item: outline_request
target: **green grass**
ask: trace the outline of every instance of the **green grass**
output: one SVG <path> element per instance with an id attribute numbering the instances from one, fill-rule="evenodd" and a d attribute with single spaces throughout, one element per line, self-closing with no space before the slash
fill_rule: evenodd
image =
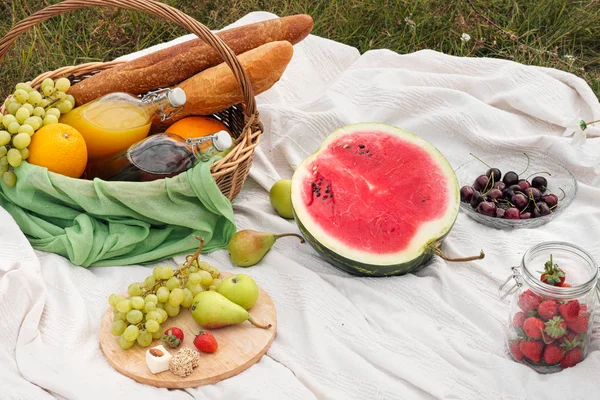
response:
<path id="1" fill-rule="evenodd" d="M 516 1 L 494 0 L 459 0 L 444 2 L 436 0 L 190 0 L 166 0 L 167 4 L 172 5 L 213 29 L 218 29 L 255 10 L 269 11 L 281 16 L 299 13 L 311 14 L 315 21 L 314 34 L 354 46 L 362 52 L 372 49 L 387 48 L 400 53 L 408 53 L 423 49 L 432 49 L 459 56 L 504 58 L 526 64 L 557 68 L 576 74 L 587 81 L 596 94 L 600 93 L 600 0 L 575 1 L 565 0 L 520 0 Z M 31 79 L 41 73 L 64 66 L 94 61 L 105 61 L 188 33 L 154 16 L 106 7 L 97 7 L 55 17 L 35 28 L 17 41 L 0 65 L 0 95 L 3 99 L 17 82 Z M 0 3 L 0 36 L 4 36 L 13 24 L 58 0 L 11 0 Z M 461 42 L 460 37 L 464 31 L 473 38 L 467 43 Z"/>

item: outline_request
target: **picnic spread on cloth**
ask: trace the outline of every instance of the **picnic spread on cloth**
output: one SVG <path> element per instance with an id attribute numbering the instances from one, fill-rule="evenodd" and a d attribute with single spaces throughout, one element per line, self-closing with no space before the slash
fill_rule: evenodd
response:
<path id="1" fill-rule="evenodd" d="M 597 261 L 600 257 L 600 188 L 595 185 L 595 159 L 600 164 L 600 129 L 590 124 L 585 130 L 588 140 L 578 148 L 568 134 L 574 120 L 600 120 L 600 103 L 586 82 L 570 73 L 498 59 L 450 56 L 430 49 L 402 55 L 383 48 L 360 53 L 356 48 L 311 34 L 293 46 L 293 54 L 276 83 L 250 100 L 248 125 L 239 125 L 243 140 L 233 152 L 241 170 L 224 170 L 225 179 L 211 168 L 221 157 L 199 164 L 174 177 L 141 184 L 82 180 L 77 182 L 29 164 L 16 168 L 18 193 L 5 186 L 0 196 L 0 320 L 4 331 L 0 341 L 0 398 L 15 399 L 189 399 L 588 399 L 598 391 L 597 372 L 600 367 L 600 338 L 596 300 Z M 136 347 L 124 351 L 109 332 L 118 312 L 133 325 L 135 301 L 109 309 L 108 296 L 139 291 L 131 282 L 145 282 L 163 279 L 161 267 L 190 266 L 200 237 L 204 246 L 199 260 L 217 268 L 220 283 L 232 274 L 249 274 L 259 287 L 249 316 L 232 317 L 238 324 L 235 337 L 219 336 L 219 328 L 210 329 L 220 341 L 214 356 L 227 353 L 227 362 L 202 353 L 197 364 L 189 360 L 190 371 L 178 375 L 186 365 L 157 374 L 148 370 L 150 356 Z M 428 208 L 433 200 L 450 216 L 442 231 L 431 232 L 433 243 L 401 261 L 384 270 L 376 261 L 386 245 L 367 236 L 374 232 L 357 216 L 350 240 L 316 228 L 326 218 L 311 214 L 296 197 L 294 218 L 282 218 L 271 205 L 270 190 L 275 183 L 305 169 L 307 179 L 294 178 L 292 193 L 303 193 L 305 182 L 318 207 L 334 206 L 333 193 L 356 176 L 367 173 L 369 155 L 378 150 L 393 163 L 396 141 L 379 148 L 378 139 L 387 135 L 415 144 L 414 154 L 430 154 L 431 179 L 448 185 L 448 193 L 415 193 L 392 173 L 381 174 L 379 183 L 396 186 L 387 191 L 368 182 L 353 186 L 362 204 L 351 212 L 368 215 L 378 198 L 392 205 L 409 198 Z M 493 203 L 483 197 L 474 205 L 465 201 L 460 168 L 475 159 L 482 161 L 472 179 L 487 172 L 486 160 L 518 160 L 515 168 L 559 165 L 547 176 L 548 188 L 559 198 L 556 217 L 539 226 L 499 230 L 468 213 L 487 213 L 481 203 Z M 544 272 L 544 263 L 536 259 L 535 245 L 553 242 L 561 273 L 548 264 L 554 278 L 576 276 L 559 254 L 575 254 L 588 264 L 591 281 L 583 283 L 574 315 L 570 303 L 520 291 L 502 295 L 520 278 L 534 289 L 539 283 L 527 283 L 527 270 Z M 283 236 L 274 239 L 264 257 L 245 269 L 232 261 L 234 251 L 226 246 L 235 233 L 246 230 L 303 236 L 306 240 Z M 548 365 L 551 345 L 561 359 L 581 351 L 585 334 L 585 356 L 557 372 L 545 374 L 514 358 L 535 360 L 535 345 Z M 201 302 L 195 296 L 191 315 L 183 309 L 177 321 L 187 327 L 188 345 L 199 330 Z M 194 33 L 120 58 L 129 61 L 195 39 Z M 173 331 L 153 357 L 161 358 L 165 349 L 181 360 L 179 333 Z M 252 12 L 223 30 L 278 18 L 268 12 Z M 553 199 L 532 203 L 525 224 L 542 216 Z M 349 159 L 357 165 L 330 182 L 318 171 L 333 171 Z M 493 171 L 469 196 L 492 188 Z M 389 220 L 377 215 L 377 227 L 397 229 Z M 507 338 L 519 334 L 517 350 L 507 347 Z M 511 196 L 537 195 L 528 185 Z M 432 207 L 425 219 L 444 219 Z M 199 377 L 204 365 L 206 375 L 214 368 L 216 377 Z M 338 147 L 323 145 L 335 140 L 347 141 Z M 312 155 L 322 164 L 302 164 Z M 403 222 L 411 226 L 420 222 L 416 216 Z M 202 291 L 208 297 L 217 295 L 214 289 Z M 524 177 L 545 171 L 531 169 Z M 185 384 L 187 375 L 198 385 Z M 563 189 L 552 187 L 554 177 Z"/>

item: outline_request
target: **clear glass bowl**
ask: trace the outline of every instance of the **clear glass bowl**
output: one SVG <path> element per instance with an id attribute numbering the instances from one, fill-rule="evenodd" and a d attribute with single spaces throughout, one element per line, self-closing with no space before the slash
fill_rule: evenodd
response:
<path id="1" fill-rule="evenodd" d="M 535 228 L 545 224 L 562 214 L 570 205 L 576 197 L 578 190 L 577 182 L 573 175 L 563 166 L 551 158 L 543 155 L 529 155 L 529 167 L 525 173 L 519 176 L 520 179 L 530 176 L 529 181 L 539 172 L 547 172 L 552 175 L 542 174 L 548 181 L 548 188 L 544 194 L 555 193 L 559 199 L 558 205 L 551 214 L 529 219 L 507 219 L 487 216 L 476 212 L 470 204 L 461 202 L 460 207 L 469 217 L 482 224 L 499 229 Z M 506 172 L 513 171 L 519 174 L 527 167 L 527 158 L 522 152 L 517 154 L 485 156 L 479 157 L 486 163 L 492 167 L 500 169 L 503 177 Z M 473 184 L 477 177 L 486 173 L 488 167 L 478 160 L 474 158 L 456 169 L 456 173 L 460 187 Z"/>

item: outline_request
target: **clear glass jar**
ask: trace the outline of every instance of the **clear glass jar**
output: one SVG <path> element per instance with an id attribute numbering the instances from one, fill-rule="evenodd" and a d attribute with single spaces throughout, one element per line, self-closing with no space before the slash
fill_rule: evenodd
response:
<path id="1" fill-rule="evenodd" d="M 598 282 L 599 273 L 597 264 L 593 257 L 581 247 L 565 242 L 544 242 L 530 248 L 523 256 L 520 266 L 512 267 L 513 275 L 508 277 L 498 290 L 501 300 L 512 294 L 506 338 L 506 345 L 511 356 L 518 362 L 528 365 L 540 373 L 552 373 L 575 365 L 587 356 L 591 336 L 593 320 L 600 296 Z M 542 281 L 545 265 L 552 257 L 552 264 L 556 264 L 565 274 L 564 287 L 551 285 Z"/>

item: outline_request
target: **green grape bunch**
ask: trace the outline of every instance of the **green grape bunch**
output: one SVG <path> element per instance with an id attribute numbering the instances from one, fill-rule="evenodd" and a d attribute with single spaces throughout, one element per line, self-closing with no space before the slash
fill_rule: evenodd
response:
<path id="1" fill-rule="evenodd" d="M 65 78 L 60 78 L 55 81 L 49 77 L 42 81 L 38 91 L 26 83 L 17 83 L 14 93 L 7 98 L 4 103 L 4 112 L 0 114 L 0 173 L 3 182 L 8 188 L 16 185 L 17 177 L 13 170 L 19 167 L 23 161 L 28 159 L 31 139 L 35 132 L 47 125 L 58 123 L 61 116 L 71 111 L 75 106 L 75 98 L 67 93 L 71 86 L 69 79 Z"/>
<path id="2" fill-rule="evenodd" d="M 198 250 L 192 255 L 187 255 L 185 264 L 179 264 L 176 270 L 170 266 L 158 266 L 141 282 L 133 282 L 128 286 L 127 295 L 112 294 L 107 298 L 113 312 L 113 323 L 111 327 L 111 335 L 118 337 L 118 345 L 125 350 L 131 348 L 136 343 L 142 347 L 149 347 L 153 340 L 162 338 L 162 325 L 170 317 L 175 317 L 180 314 L 182 308 L 188 308 L 192 305 L 194 296 L 203 291 L 217 289 L 221 282 L 221 274 L 218 269 L 205 262 L 198 260 L 205 239 L 195 236 L 200 242 Z"/>

